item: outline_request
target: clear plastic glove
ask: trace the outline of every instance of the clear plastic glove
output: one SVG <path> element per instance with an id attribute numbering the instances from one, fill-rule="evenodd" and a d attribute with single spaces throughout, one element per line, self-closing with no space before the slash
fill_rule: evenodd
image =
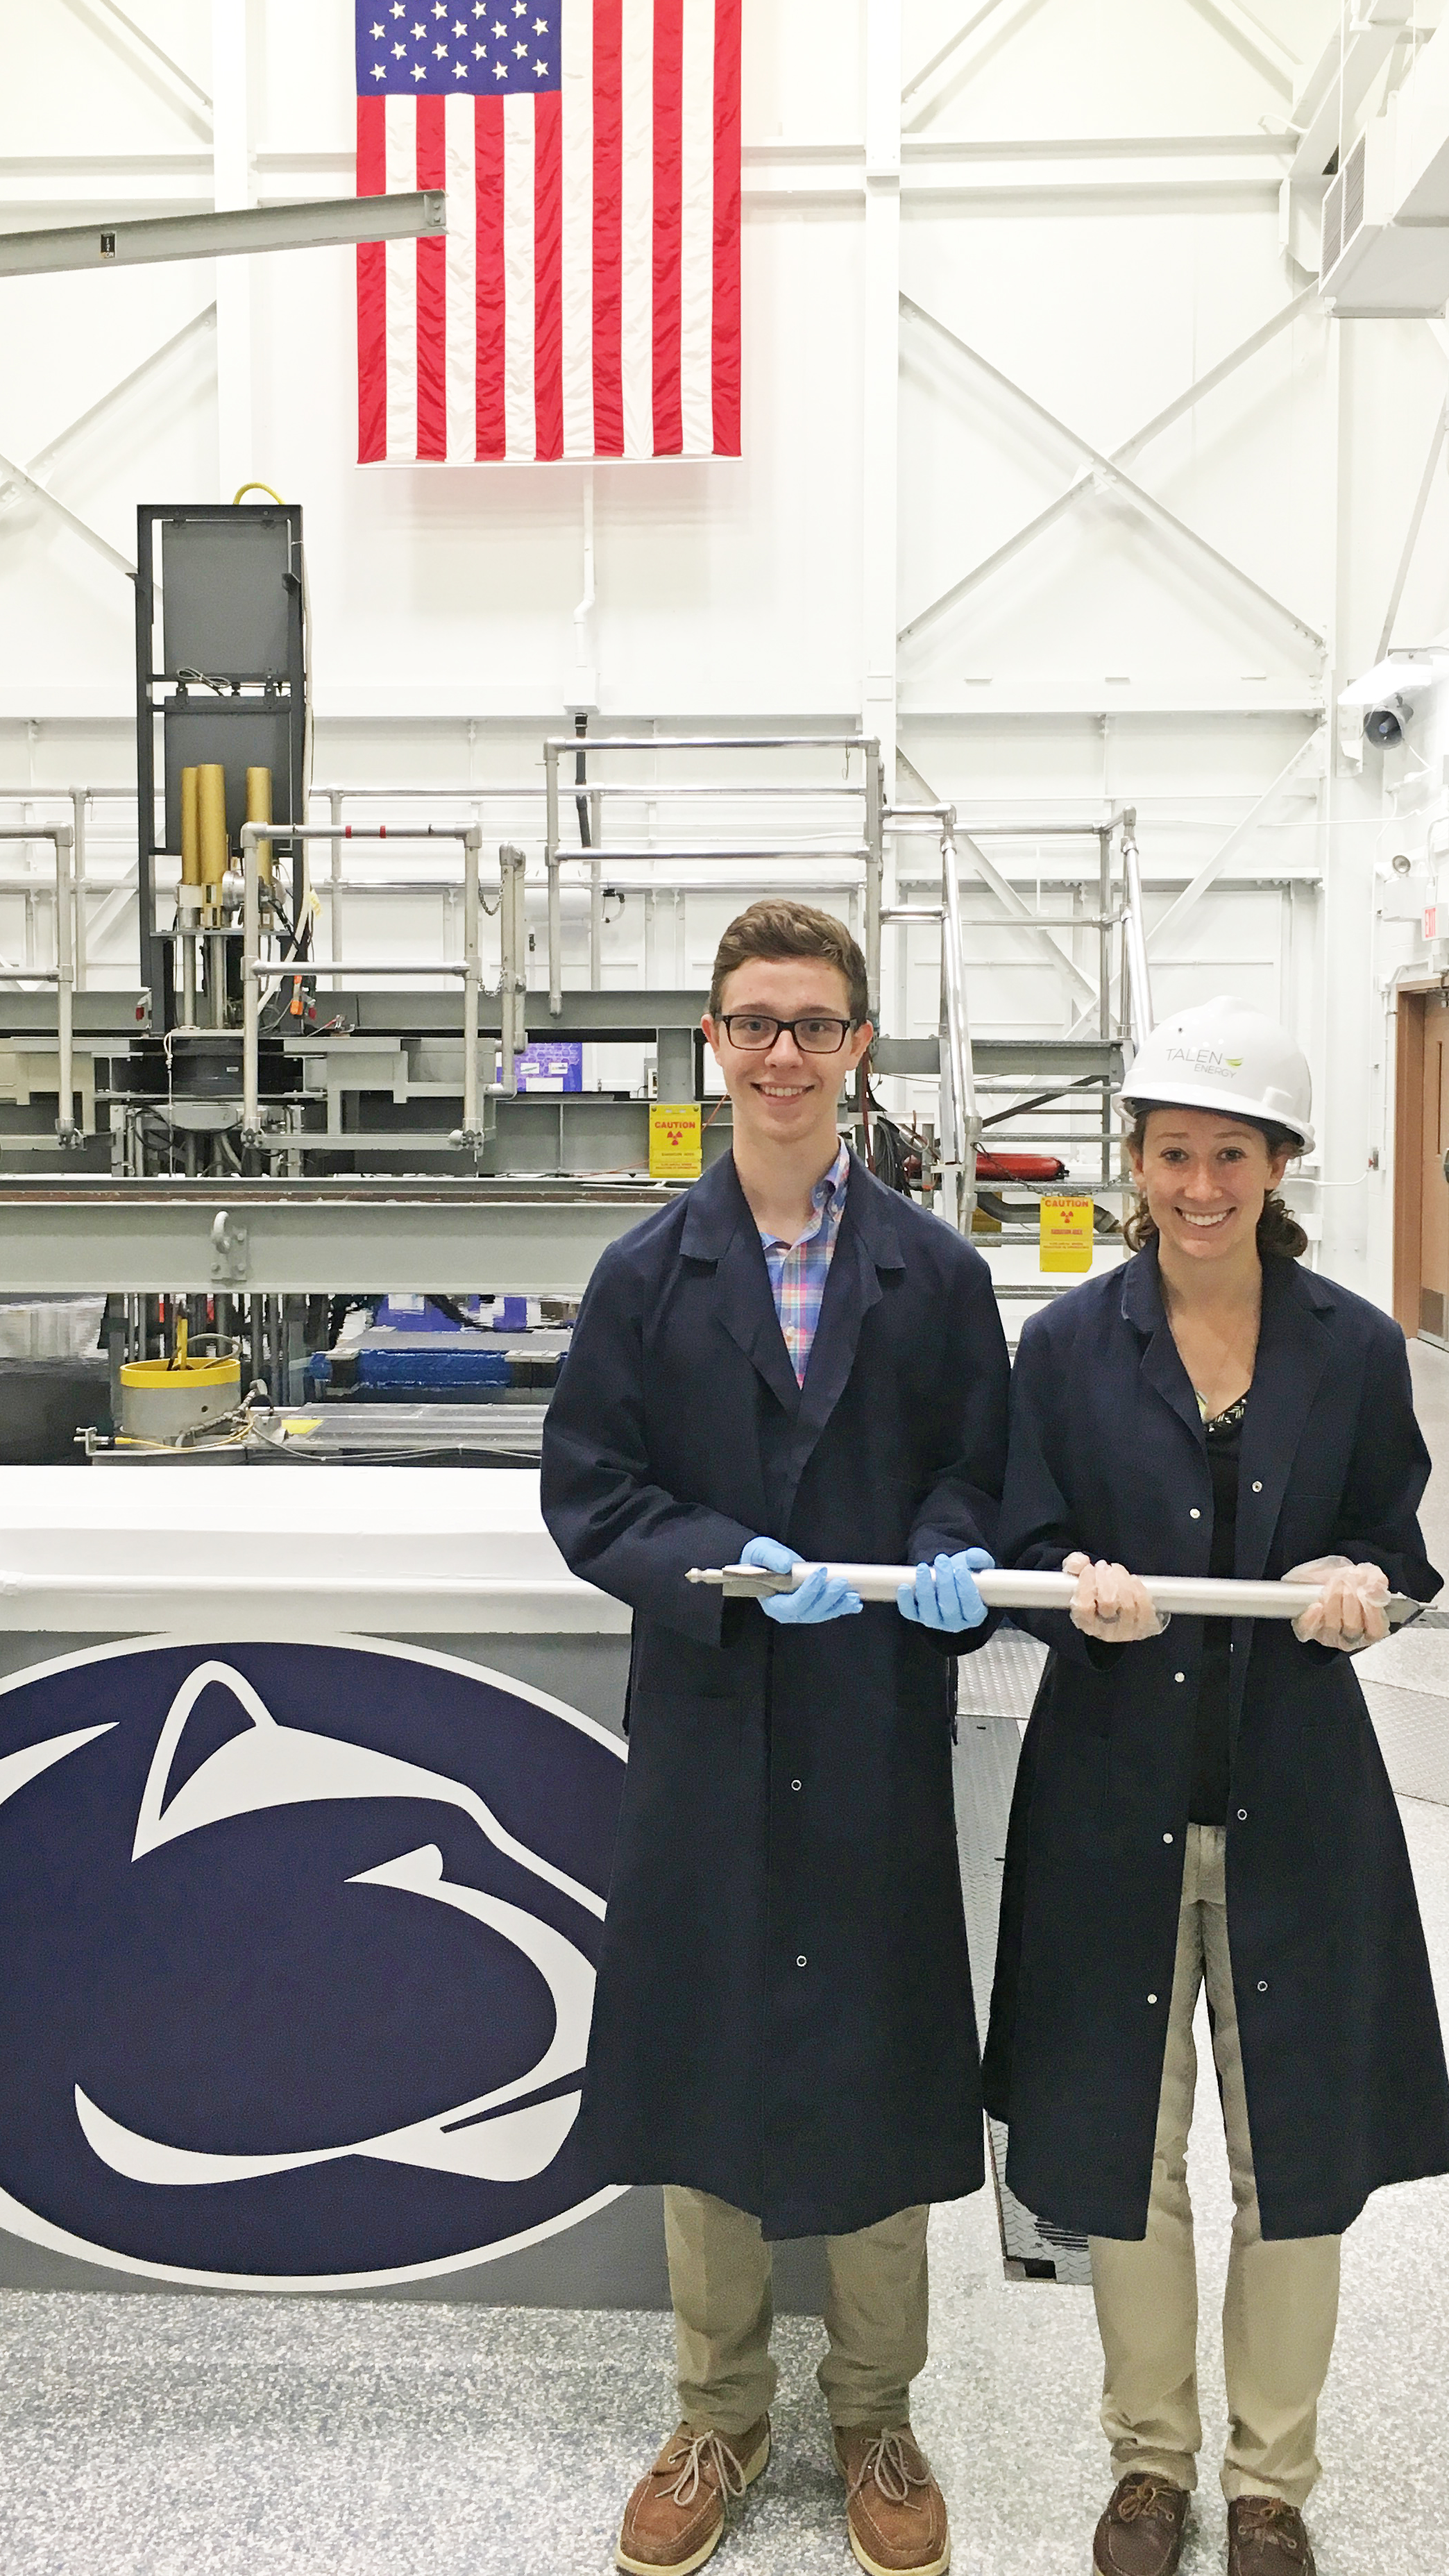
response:
<path id="1" fill-rule="evenodd" d="M 989 1614 L 973 1579 L 974 1572 L 993 1569 L 996 1562 L 987 1550 L 974 1547 L 953 1555 L 937 1554 L 933 1565 L 917 1564 L 913 1586 L 900 1586 L 896 1599 L 901 1614 L 907 1621 L 939 1632 L 960 1633 L 980 1626 Z"/>
<path id="2" fill-rule="evenodd" d="M 830 1577 L 823 1566 L 816 1566 L 797 1590 L 765 1597 L 759 1604 L 766 1616 L 781 1624 L 816 1624 L 859 1613 L 863 1606 L 860 1596 L 837 1578 Z M 782 1574 L 805 1560 L 794 1550 L 767 1537 L 755 1537 L 741 1553 L 740 1563 Z"/>
<path id="3" fill-rule="evenodd" d="M 1390 1589 L 1386 1573 L 1371 1563 L 1355 1565 L 1343 1556 L 1326 1556 L 1291 1568 L 1284 1580 L 1297 1583 L 1320 1582 L 1323 1586 L 1322 1599 L 1292 1622 L 1295 1636 L 1302 1642 L 1312 1642 L 1349 1653 L 1383 1640 L 1390 1630 L 1383 1606 Z"/>
<path id="4" fill-rule="evenodd" d="M 1084 1552 L 1076 1551 L 1064 1557 L 1062 1572 L 1078 1577 L 1076 1594 L 1068 1610 L 1073 1623 L 1082 1633 L 1101 1642 L 1122 1645 L 1148 1640 L 1164 1633 L 1169 1618 L 1157 1611 L 1141 1580 L 1119 1563 L 1092 1562 Z"/>

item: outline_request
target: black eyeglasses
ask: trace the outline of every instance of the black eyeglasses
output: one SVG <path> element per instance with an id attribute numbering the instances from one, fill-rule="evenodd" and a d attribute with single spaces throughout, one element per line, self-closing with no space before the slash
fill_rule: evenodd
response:
<path id="1" fill-rule="evenodd" d="M 740 1052 L 768 1052 L 781 1034 L 788 1031 L 801 1053 L 826 1055 L 840 1052 L 856 1022 L 836 1016 L 812 1014 L 786 1020 L 755 1012 L 737 1012 L 722 1016 L 719 1024 L 726 1032 L 733 1047 Z"/>

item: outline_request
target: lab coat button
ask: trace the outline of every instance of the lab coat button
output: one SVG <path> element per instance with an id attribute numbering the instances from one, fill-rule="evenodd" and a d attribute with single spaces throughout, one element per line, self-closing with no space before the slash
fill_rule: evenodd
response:
<path id="1" fill-rule="evenodd" d="M 1147 2001 L 1150 2006 L 1156 2005 L 1158 2001 L 1157 1993 L 1153 1992 L 1148 1994 Z"/>
<path id="2" fill-rule="evenodd" d="M 1258 1494 L 1263 1491 L 1263 1486 L 1261 1480 L 1254 1480 L 1252 1484 L 1252 1488 L 1253 1493 Z"/>
<path id="3" fill-rule="evenodd" d="M 1181 1685 L 1185 1680 L 1185 1674 L 1181 1671 L 1174 1673 L 1174 1681 Z"/>
<path id="4" fill-rule="evenodd" d="M 1175 1839 L 1171 1832 L 1165 1832 L 1162 1838 L 1165 1845 L 1171 1845 Z"/>
<path id="5" fill-rule="evenodd" d="M 1201 1511 L 1196 1507 L 1191 1507 L 1189 1515 L 1195 1521 L 1201 1518 Z"/>

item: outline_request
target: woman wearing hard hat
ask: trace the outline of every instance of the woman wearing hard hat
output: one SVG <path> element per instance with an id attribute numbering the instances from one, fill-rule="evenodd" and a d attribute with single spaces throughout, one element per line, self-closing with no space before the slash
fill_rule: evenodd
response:
<path id="1" fill-rule="evenodd" d="M 1341 2235 L 1379 2185 L 1449 2170 L 1449 2089 L 1436 2006 L 1401 1823 L 1349 1655 L 1387 1633 L 1380 1603 L 1390 1587 L 1427 1600 L 1440 1588 L 1414 1517 L 1428 1474 L 1400 1328 L 1377 1308 L 1298 1265 L 1306 1239 L 1276 1191 L 1291 1156 L 1313 1144 L 1309 1068 L 1287 1032 L 1228 998 L 1162 1023 L 1136 1058 L 1124 1090 L 1138 1203 L 1126 1230 L 1135 1258 L 1063 1296 L 1026 1324 L 1016 1366 L 1000 1561 L 1079 1573 L 1071 1611 L 1016 1617 L 1052 1648 L 1023 1748 L 1011 1823 L 985 2085 L 988 2110 L 1009 2125 L 1008 2183 L 1033 2212 L 1089 2234 L 1115 2489 L 1094 2536 L 1097 2576 L 1171 2576 L 1179 2561 L 1201 2435 L 1195 2376 L 1197 2289 L 1185 2160 L 1196 2073 L 1193 2008 L 1206 1983 L 1235 2207 L 1223 2333 L 1230 2420 L 1221 2486 L 1228 2501 L 1229 2576 L 1312 2576 L 1301 2509 L 1316 2478 L 1316 2404 L 1333 2348 Z M 1157 1618 L 1138 1574 L 1303 1575 L 1324 1573 L 1322 1603 L 1288 1625 Z"/>

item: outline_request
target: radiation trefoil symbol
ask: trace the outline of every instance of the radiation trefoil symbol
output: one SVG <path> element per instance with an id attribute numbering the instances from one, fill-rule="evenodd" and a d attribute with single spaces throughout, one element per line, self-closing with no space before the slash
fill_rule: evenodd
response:
<path id="1" fill-rule="evenodd" d="M 387 1907 L 451 1909 L 507 1943 L 542 1979 L 552 2007 L 552 2034 L 531 2066 L 491 2088 L 422 2118 L 365 2135 L 341 2134 L 321 2145 L 279 2135 L 267 2152 L 179 2143 L 126 2120 L 81 2082 L 72 2086 L 75 2116 L 88 2148 L 110 2174 L 157 2193 L 246 2186 L 350 2160 L 500 2186 L 526 2185 L 547 2174 L 576 2124 L 586 2054 L 596 1969 L 574 1939 L 520 1905 L 449 1876 L 440 1845 L 422 1841 L 338 1882 L 371 1891 Z M 464 1816 L 496 1853 L 597 1921 L 605 1914 L 603 1896 L 527 1846 L 468 1783 L 385 1750 L 277 1719 L 253 1679 L 232 1663 L 212 1656 L 188 1670 L 171 1698 L 146 1773 L 128 1853 L 131 1866 L 217 1826 L 315 1804 L 424 1800 L 444 1804 Z M 118 1728 L 112 1720 L 59 1733 L 0 1758 L 0 1811 L 24 1789 Z M 198 1701 L 216 1690 L 229 1695 L 238 1729 L 186 1772 L 183 1749 Z M 545 2233 L 579 2213 L 567 2212 L 532 2234 Z M 0 2209 L 0 2225 L 9 2224 L 12 2204 Z M 449 1663 L 414 1651 L 412 1660 Z M 447 2267 L 424 2262 L 418 2273 Z"/>

